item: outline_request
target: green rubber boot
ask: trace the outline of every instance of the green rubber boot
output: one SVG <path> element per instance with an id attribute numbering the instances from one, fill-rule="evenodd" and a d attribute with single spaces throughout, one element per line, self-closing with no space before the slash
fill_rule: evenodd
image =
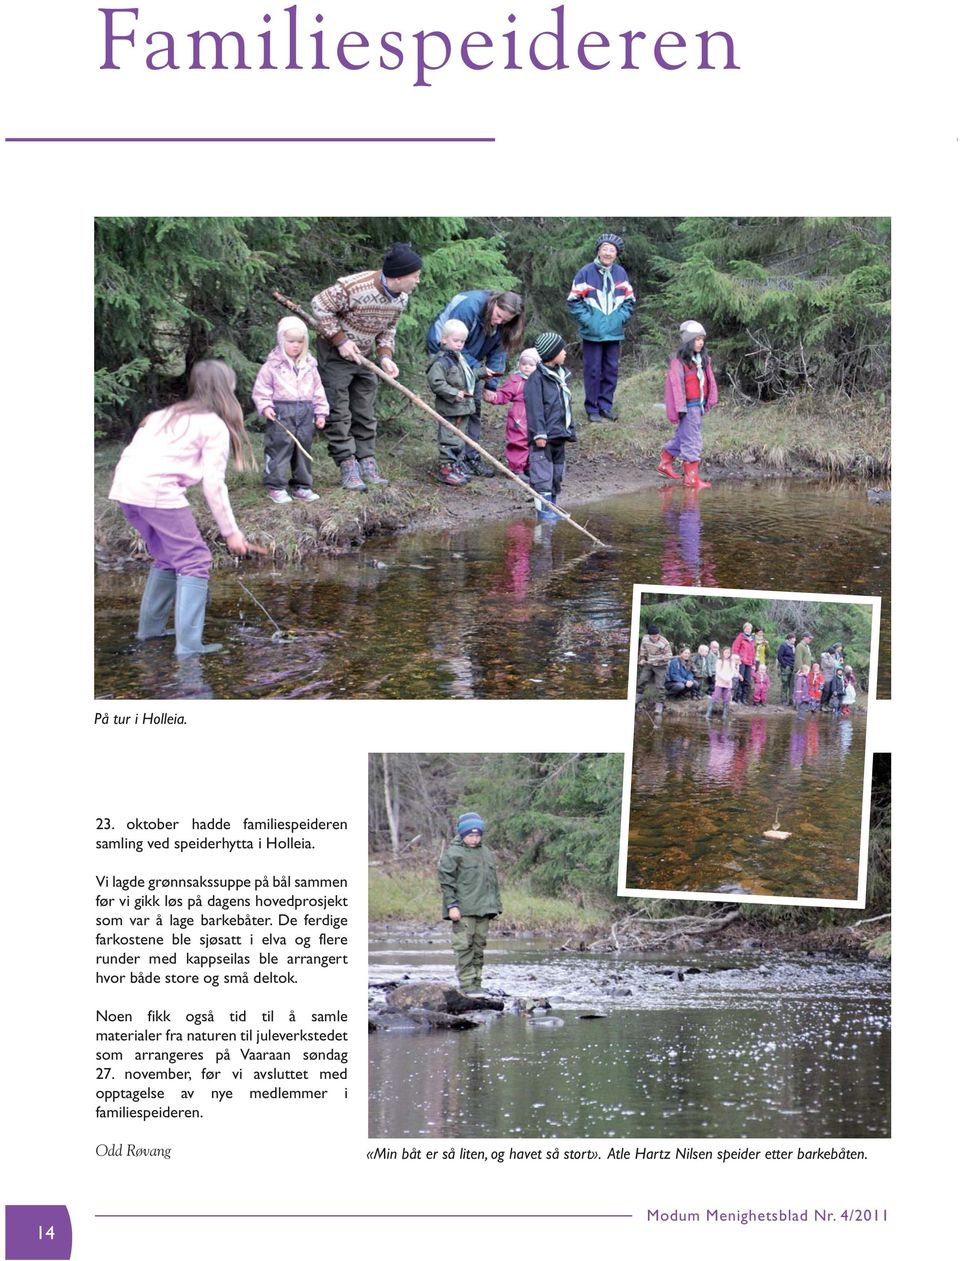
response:
<path id="1" fill-rule="evenodd" d="M 166 625 L 175 602 L 177 587 L 177 575 L 173 570 L 163 569 L 153 566 L 149 571 L 141 600 L 136 638 L 142 640 L 173 634 Z"/>
<path id="2" fill-rule="evenodd" d="M 203 644 L 202 640 L 209 583 L 207 579 L 189 575 L 178 575 L 176 581 L 175 627 L 176 631 L 176 656 L 187 657 L 220 651 L 222 644 Z"/>

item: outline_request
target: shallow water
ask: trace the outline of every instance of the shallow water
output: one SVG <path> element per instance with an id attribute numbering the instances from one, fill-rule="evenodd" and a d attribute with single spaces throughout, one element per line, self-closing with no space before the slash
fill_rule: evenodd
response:
<path id="1" fill-rule="evenodd" d="M 282 628 L 298 638 L 279 644 L 270 638 L 276 628 L 240 587 L 233 569 L 221 569 L 212 576 L 206 639 L 224 642 L 226 651 L 176 666 L 170 641 L 132 642 L 145 568 L 97 576 L 95 689 L 98 697 L 479 698 L 619 698 L 626 695 L 632 586 L 635 582 L 883 595 L 879 695 L 889 691 L 890 507 L 870 505 L 862 485 L 765 481 L 722 485 L 702 494 L 667 485 L 578 506 L 572 515 L 613 548 L 591 551 L 589 542 L 566 524 L 538 526 L 522 508 L 512 521 L 480 522 L 453 531 L 419 532 L 369 544 L 358 552 L 277 569 L 265 561 L 244 564 L 241 579 Z"/>
<path id="2" fill-rule="evenodd" d="M 865 718 L 836 719 L 830 714 L 745 713 L 737 707 L 729 721 L 707 720 L 700 714 L 668 715 L 658 728 L 640 711 L 635 734 L 627 870 L 627 888 L 852 900 L 857 894 L 864 770 Z M 786 840 L 768 840 L 761 835 L 779 821 L 779 829 L 792 833 Z"/>
<path id="3" fill-rule="evenodd" d="M 369 1037 L 370 1137 L 711 1138 L 883 1137 L 889 1134 L 890 1049 L 889 969 L 884 965 L 784 954 L 577 957 L 559 953 L 554 945 L 493 941 L 488 951 L 484 985 L 518 995 L 555 995 L 550 1015 L 563 1020 L 559 1027 L 518 1015 L 501 1015 L 473 1031 L 376 1032 Z M 435 945 L 391 943 L 372 947 L 371 979 L 453 980 L 449 949 L 439 936 Z M 677 966 L 703 968 L 677 981 Z M 585 1011 L 604 1015 L 599 1021 L 578 1019 Z M 609 993 L 614 987 L 632 992 L 617 998 Z"/>

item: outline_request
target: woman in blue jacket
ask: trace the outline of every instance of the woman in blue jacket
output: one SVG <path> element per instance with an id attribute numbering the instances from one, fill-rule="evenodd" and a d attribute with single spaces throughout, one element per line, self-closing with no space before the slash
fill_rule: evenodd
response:
<path id="1" fill-rule="evenodd" d="M 437 317 L 427 335 L 427 347 L 430 354 L 436 354 L 441 348 L 442 328 L 447 321 L 460 320 L 468 330 L 461 354 L 473 371 L 476 379 L 473 413 L 466 418 L 466 433 L 476 441 L 480 442 L 482 392 L 484 388 L 497 389 L 498 379 L 506 370 L 508 357 L 518 353 L 522 345 L 525 324 L 522 299 L 517 293 L 488 290 L 478 290 L 458 293 Z M 474 475 L 494 477 L 496 472 L 469 448 L 460 458 L 461 466 Z"/>
<path id="2" fill-rule="evenodd" d="M 635 294 L 626 272 L 617 260 L 624 247 L 622 237 L 606 232 L 597 238 L 595 259 L 576 274 L 567 301 L 573 318 L 579 327 L 582 343 L 586 413 L 589 421 L 616 420 L 613 401 L 618 379 L 620 345 L 625 335 L 624 329 L 634 310 Z"/>

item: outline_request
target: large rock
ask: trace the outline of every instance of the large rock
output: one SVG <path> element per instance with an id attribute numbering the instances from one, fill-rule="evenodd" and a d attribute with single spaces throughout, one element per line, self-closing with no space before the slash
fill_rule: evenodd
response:
<path id="1" fill-rule="evenodd" d="M 458 989 L 433 982 L 419 982 L 399 986 L 389 997 L 389 1007 L 399 1010 L 421 1009 L 457 1015 L 472 1011 L 490 1010 L 503 1011 L 503 1000 L 480 997 L 469 997 Z"/>

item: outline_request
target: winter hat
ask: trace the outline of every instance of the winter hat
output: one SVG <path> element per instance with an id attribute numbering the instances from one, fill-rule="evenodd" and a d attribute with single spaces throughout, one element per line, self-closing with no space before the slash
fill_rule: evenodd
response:
<path id="1" fill-rule="evenodd" d="M 647 625 L 647 633 L 652 635 L 655 634 L 659 634 L 659 629 L 658 624 L 652 623 Z"/>
<path id="2" fill-rule="evenodd" d="M 624 240 L 619 236 L 612 233 L 605 233 L 598 236 L 594 250 L 599 251 L 600 246 L 605 243 L 611 244 L 616 248 L 619 257 L 624 248 Z"/>
<path id="3" fill-rule="evenodd" d="M 692 320 L 686 320 L 680 326 L 681 339 L 684 343 L 692 341 L 699 337 L 706 337 L 706 330 L 699 322 Z"/>
<path id="4" fill-rule="evenodd" d="M 283 351 L 284 335 L 289 332 L 293 332 L 302 335 L 304 339 L 303 354 L 309 349 L 309 332 L 306 324 L 298 316 L 288 316 L 280 319 L 277 328 L 277 344 Z"/>
<path id="5" fill-rule="evenodd" d="M 409 243 L 394 243 L 384 258 L 382 269 L 384 275 L 389 278 L 399 278 L 419 271 L 423 265 L 422 259 L 412 248 Z"/>
<path id="6" fill-rule="evenodd" d="M 554 331 L 547 331 L 536 338 L 535 348 L 543 363 L 550 363 L 567 345 L 561 335 Z"/>
<path id="7" fill-rule="evenodd" d="M 461 837 L 474 830 L 479 830 L 482 834 L 485 830 L 485 821 L 475 812 L 468 812 L 463 814 L 458 818 L 457 825 L 457 833 Z"/>

